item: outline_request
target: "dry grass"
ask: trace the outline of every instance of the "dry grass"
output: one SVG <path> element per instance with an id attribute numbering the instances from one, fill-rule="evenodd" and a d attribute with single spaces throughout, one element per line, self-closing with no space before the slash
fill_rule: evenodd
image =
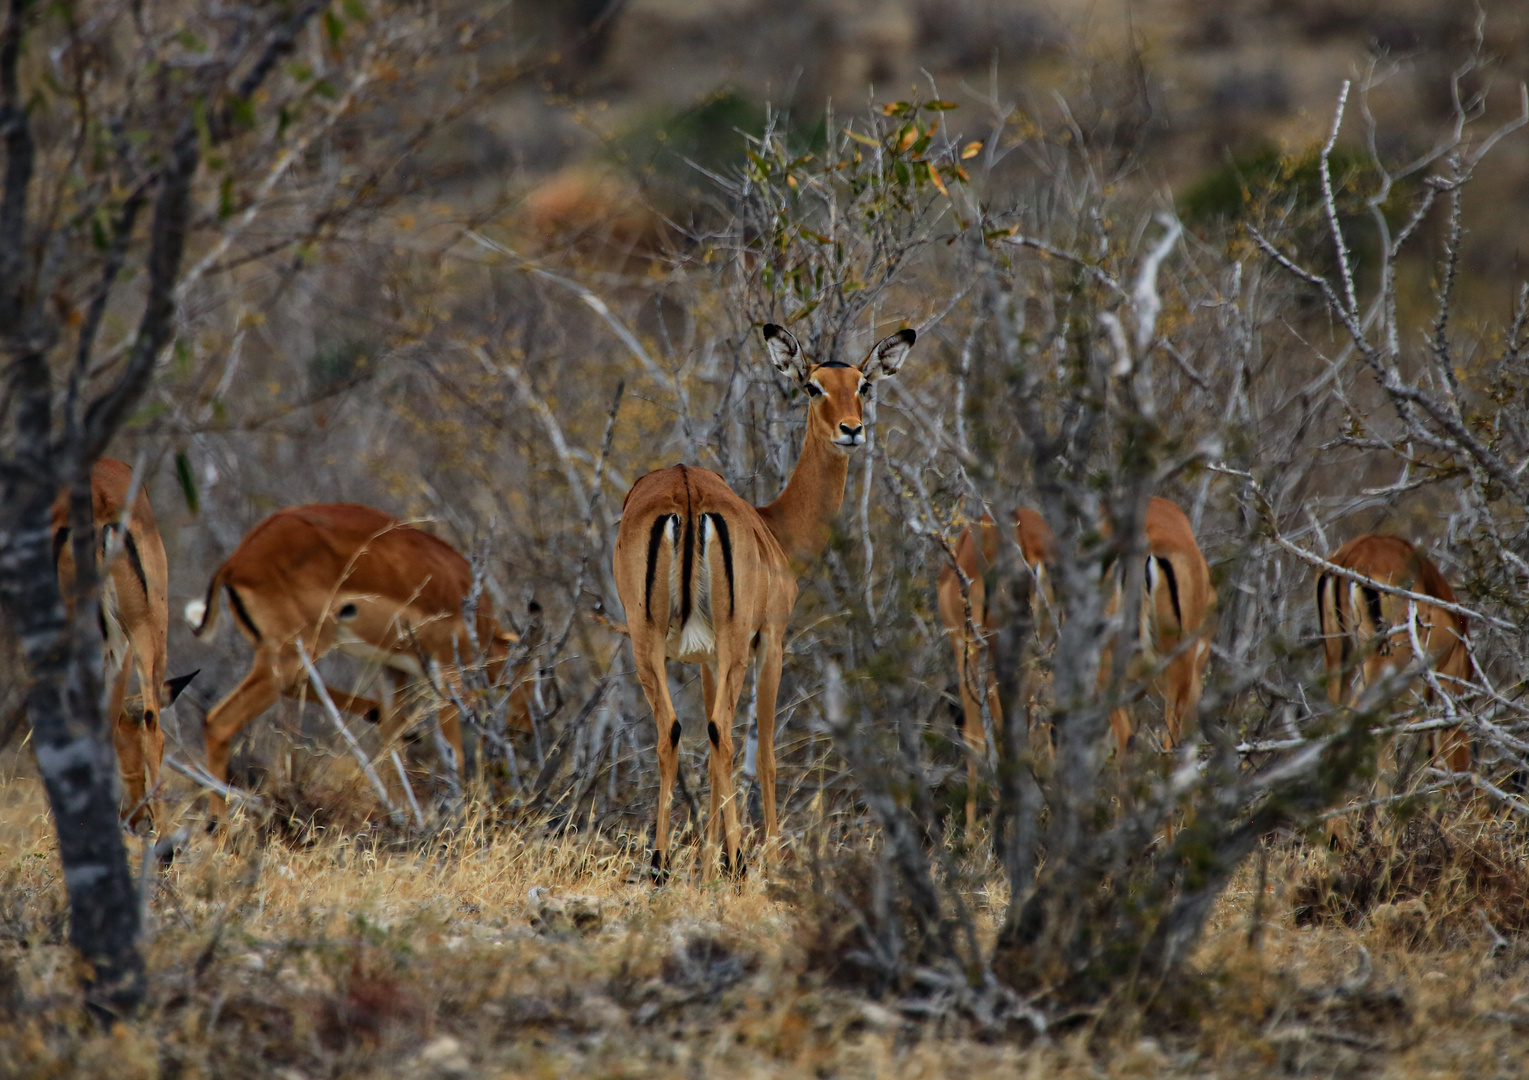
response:
<path id="1" fill-rule="evenodd" d="M 336 827 L 294 843 L 289 832 L 245 830 L 196 841 L 157 884 L 150 923 L 151 1004 L 142 1016 L 101 1034 L 77 1008 L 61 887 L 45 803 L 36 780 L 22 770 L 0 784 L 0 1075 L 149 1077 L 502 1076 L 976 1076 L 1472 1076 L 1517 1075 L 1529 1047 L 1529 976 L 1516 943 L 1497 948 L 1486 929 L 1461 921 L 1447 934 L 1406 938 L 1372 920 L 1298 927 L 1291 913 L 1296 887 L 1331 858 L 1305 848 L 1272 849 L 1256 942 L 1251 942 L 1257 869 L 1250 867 L 1222 902 L 1201 954 L 1202 985 L 1158 1016 L 1101 1025 L 1084 1017 L 1066 1032 L 1025 1046 L 980 1043 L 957 1019 L 916 1025 L 897 1011 L 895 999 L 872 1000 L 821 962 L 835 927 L 817 924 L 823 906 L 792 901 L 806 877 L 792 869 L 768 883 L 757 873 L 741 884 L 701 880 L 686 866 L 661 890 L 647 885 L 634 846 L 607 836 L 559 842 L 528 832 L 469 830 L 428 852 L 387 846 Z"/>

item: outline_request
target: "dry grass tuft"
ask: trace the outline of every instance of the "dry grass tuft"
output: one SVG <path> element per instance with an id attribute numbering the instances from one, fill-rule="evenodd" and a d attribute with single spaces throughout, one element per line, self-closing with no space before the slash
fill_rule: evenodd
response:
<path id="1" fill-rule="evenodd" d="M 1356 927 L 1368 919 L 1399 943 L 1415 944 L 1430 936 L 1480 932 L 1484 921 L 1503 934 L 1521 935 L 1529 931 L 1529 837 L 1515 820 L 1486 820 L 1464 815 L 1456 818 L 1415 817 L 1388 838 L 1384 829 L 1365 822 L 1352 842 L 1327 865 L 1306 870 L 1295 887 L 1293 910 L 1297 925 L 1333 923 Z"/>
<path id="2" fill-rule="evenodd" d="M 1529 950 L 1496 946 L 1483 925 L 1461 916 L 1455 933 L 1412 935 L 1417 908 L 1401 898 L 1356 930 L 1335 919 L 1300 928 L 1278 883 L 1314 877 L 1326 855 L 1303 847 L 1271 848 L 1267 895 L 1255 906 L 1253 867 L 1227 893 L 1199 956 L 1198 1016 L 1169 1030 L 1146 1018 L 1089 1024 L 1021 1045 L 979 1041 L 964 1022 L 903 1009 L 906 989 L 886 984 L 863 958 L 879 909 L 869 837 L 850 838 L 737 883 L 697 874 L 691 853 L 665 888 L 652 888 L 633 838 L 587 834 L 556 838 L 544 827 L 507 827 L 480 817 L 429 847 L 384 840 L 374 828 L 310 830 L 300 836 L 243 825 L 216 837 L 200 836 L 151 886 L 149 931 L 150 1003 L 142 1014 L 101 1033 L 81 1013 L 50 823 L 35 779 L 0 780 L 0 1076 L 255 1077 L 396 1076 L 399 1080 L 535 1075 L 948 1077 L 992 1074 L 1079 1077 L 1512 1075 L 1529 1053 Z M 971 900 L 985 935 L 1001 909 Z M 1443 829 L 1453 851 L 1463 851 L 1463 824 Z M 1249 944 L 1250 915 L 1261 911 L 1262 941 Z"/>

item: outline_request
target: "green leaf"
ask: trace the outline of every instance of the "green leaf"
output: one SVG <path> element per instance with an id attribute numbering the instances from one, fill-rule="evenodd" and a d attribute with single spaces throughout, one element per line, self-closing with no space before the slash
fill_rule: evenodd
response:
<path id="1" fill-rule="evenodd" d="M 949 111 L 959 108 L 957 104 L 949 101 L 936 99 L 924 104 L 923 108 L 928 111 L 936 112 Z"/>
<path id="2" fill-rule="evenodd" d="M 91 227 L 93 246 L 100 251 L 107 251 L 110 246 L 110 236 L 109 219 L 105 207 L 98 207 L 91 219 Z"/>
<path id="3" fill-rule="evenodd" d="M 192 111 L 194 125 L 198 134 L 202 155 L 206 154 L 212 144 L 211 132 L 207 117 L 205 100 L 200 96 L 196 96 L 192 102 Z"/>
<path id="4" fill-rule="evenodd" d="M 343 0 L 342 5 L 344 11 L 354 22 L 363 23 L 367 21 L 367 15 L 365 7 L 361 0 Z"/>
<path id="5" fill-rule="evenodd" d="M 175 457 L 176 474 L 188 509 L 194 514 L 199 512 L 199 495 L 188 453 L 184 450 L 178 450 Z"/>
<path id="6" fill-rule="evenodd" d="M 253 102 L 246 98 L 231 94 L 228 100 L 229 113 L 233 125 L 236 129 L 247 130 L 253 128 L 256 123 L 256 116 Z"/>
<path id="7" fill-rule="evenodd" d="M 325 12 L 323 18 L 326 34 L 332 46 L 338 47 L 342 40 L 345 32 L 343 24 L 339 17 L 331 10 Z"/>

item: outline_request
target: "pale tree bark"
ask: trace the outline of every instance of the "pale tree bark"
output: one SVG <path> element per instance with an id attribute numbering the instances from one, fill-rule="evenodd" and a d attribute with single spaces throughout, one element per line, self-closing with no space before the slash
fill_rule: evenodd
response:
<path id="1" fill-rule="evenodd" d="M 31 680 L 25 701 L 37 763 L 52 808 L 71 916 L 70 941 L 90 967 L 86 1000 L 99 1015 L 120 1016 L 141 1002 L 147 982 L 139 949 L 140 901 L 119 826 L 119 782 L 109 718 L 103 715 L 101 638 L 97 623 L 96 546 L 90 480 L 92 466 L 150 388 L 156 364 L 174 335 L 176 300 L 202 147 L 230 136 L 225 109 L 202 134 L 193 123 L 193 101 L 219 97 L 218 82 L 240 68 L 242 46 L 217 56 L 203 78 L 180 81 L 153 101 L 79 102 L 82 123 L 98 111 L 147 108 L 176 132 L 150 172 L 133 177 L 133 162 L 121 162 L 134 184 L 114 217 L 112 241 L 101 252 L 90 234 L 47 212 L 37 190 L 60 180 L 42 173 L 27 89 L 19 77 L 29 35 L 46 16 L 27 0 L 10 0 L 0 48 L 0 131 L 6 153 L 0 211 L 0 343 L 7 369 L 0 411 L 0 606 L 19 640 Z M 112 289 L 129 255 L 140 210 L 153 203 L 143 263 L 142 309 L 125 362 L 110 383 L 86 404 L 85 389 L 94 341 Z M 65 334 L 52 296 L 59 263 L 98 279 L 79 331 L 74 368 L 60 409 L 50 362 Z M 321 5 L 311 1 L 272 21 L 232 92 L 247 100 Z M 70 490 L 69 515 L 77 571 L 72 621 L 59 590 L 50 509 L 61 487 Z"/>

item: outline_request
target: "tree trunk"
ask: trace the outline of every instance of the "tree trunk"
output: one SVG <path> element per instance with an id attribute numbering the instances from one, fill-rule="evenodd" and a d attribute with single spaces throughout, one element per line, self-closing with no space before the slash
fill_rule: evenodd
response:
<path id="1" fill-rule="evenodd" d="M 50 514 L 55 488 L 46 475 L 7 482 L 0 519 L 0 603 L 21 643 L 33 681 L 26 698 L 37 762 L 52 806 L 71 914 L 70 941 L 94 971 L 87 1000 L 94 1011 L 111 1017 L 129 1012 L 142 998 L 145 988 L 145 968 L 136 947 L 140 922 L 139 901 L 120 831 L 118 771 L 107 718 L 102 717 L 98 649 L 75 650 L 54 564 Z"/>

